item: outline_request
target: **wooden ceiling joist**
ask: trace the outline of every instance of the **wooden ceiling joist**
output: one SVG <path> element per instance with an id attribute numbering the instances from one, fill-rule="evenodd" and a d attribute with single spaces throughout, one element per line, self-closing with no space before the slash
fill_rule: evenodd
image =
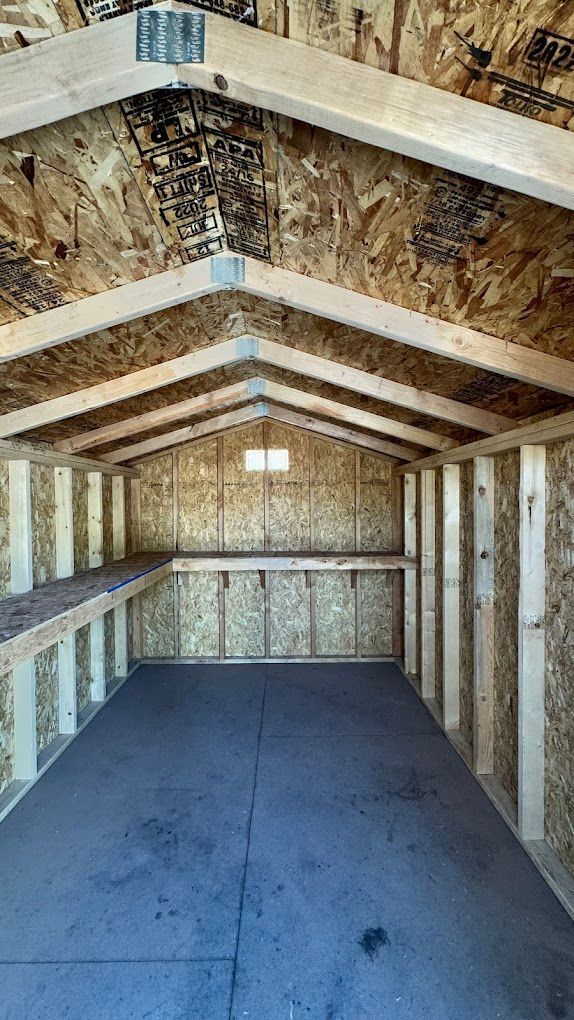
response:
<path id="1" fill-rule="evenodd" d="M 243 256 L 212 257 L 24 318 L 0 326 L 0 363 L 29 355 L 80 337 L 231 287 L 247 294 L 269 300 L 485 370 L 497 373 L 525 383 L 543 387 L 574 397 L 574 363 L 470 328 L 458 325 L 300 274 L 274 267 Z M 233 284 L 221 282 L 221 264 L 229 259 L 240 267 L 239 280 Z"/>
<path id="2" fill-rule="evenodd" d="M 240 337 L 225 341 L 139 371 L 14 411 L 0 416 L 0 438 L 11 436 L 124 400 L 206 372 L 245 360 L 257 361 L 329 383 L 439 419 L 448 421 L 490 434 L 499 434 L 515 425 L 512 419 L 372 374 L 268 340 L 254 337 Z"/>
<path id="3" fill-rule="evenodd" d="M 548 444 L 574 437 L 574 411 L 567 412 L 534 422 L 521 425 L 501 435 L 486 438 L 462 445 L 451 451 L 430 455 L 410 463 L 406 469 L 400 467 L 395 470 L 401 475 L 406 470 L 414 473 L 427 469 L 438 468 L 446 464 L 462 463 L 480 456 L 491 456 L 518 449 L 522 446 Z"/>
<path id="4" fill-rule="evenodd" d="M 377 146 L 569 208 L 574 208 L 574 138 L 559 129 L 393 74 L 241 24 L 218 14 L 192 12 L 203 21 L 205 34 L 204 61 L 190 64 L 173 64 L 136 61 L 137 12 L 55 37 L 3 57 L 3 73 L 0 89 L 0 133 L 4 138 L 137 93 L 178 83 L 199 88 L 298 119 Z M 153 10 L 190 12 L 188 7 L 168 0 Z"/>
<path id="5" fill-rule="evenodd" d="M 457 445 L 455 441 L 447 437 L 345 404 L 259 377 L 253 378 L 218 389 L 80 434 L 54 444 L 54 449 L 69 454 L 75 453 L 111 442 L 182 419 L 188 418 L 244 400 L 259 396 L 308 411 L 327 416 L 357 427 L 401 439 L 437 450 L 447 450 Z M 402 451 L 408 456 L 415 455 L 415 451 L 405 447 Z"/>
<path id="6" fill-rule="evenodd" d="M 127 446 L 104 455 L 101 460 L 114 465 L 132 462 L 176 446 L 219 435 L 226 431 L 262 418 L 272 419 L 295 428 L 323 436 L 331 440 L 362 448 L 395 460 L 405 460 L 412 459 L 414 452 L 348 427 L 299 413 L 266 401 L 259 401 L 203 421 Z"/>

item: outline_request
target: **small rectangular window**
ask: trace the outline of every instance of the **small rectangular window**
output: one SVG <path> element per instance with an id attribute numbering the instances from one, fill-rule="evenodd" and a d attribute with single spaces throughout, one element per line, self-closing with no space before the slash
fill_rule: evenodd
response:
<path id="1" fill-rule="evenodd" d="M 262 449 L 253 449 L 251 450 L 247 450 L 245 454 L 245 467 L 247 471 L 263 471 L 265 467 L 265 451 Z"/>
<path id="2" fill-rule="evenodd" d="M 287 449 L 268 449 L 268 469 L 275 471 L 287 471 L 289 467 L 289 453 Z"/>

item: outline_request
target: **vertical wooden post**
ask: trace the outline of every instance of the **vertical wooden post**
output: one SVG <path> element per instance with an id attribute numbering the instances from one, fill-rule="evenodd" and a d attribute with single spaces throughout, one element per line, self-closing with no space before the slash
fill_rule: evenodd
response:
<path id="1" fill-rule="evenodd" d="M 56 572 L 58 579 L 74 575 L 74 542 L 72 488 L 72 469 L 68 467 L 54 467 L 55 495 Z M 75 632 L 64 636 L 58 642 L 59 731 L 66 734 L 75 732 L 77 724 L 76 675 L 76 659 Z"/>
<path id="2" fill-rule="evenodd" d="M 357 553 L 361 551 L 361 531 L 360 522 L 361 500 L 361 454 L 359 450 L 355 450 L 355 550 Z M 354 588 L 355 586 L 355 619 L 356 641 L 356 656 L 359 660 L 362 655 L 361 639 L 362 619 L 361 588 L 361 574 L 357 571 L 355 575 Z"/>
<path id="3" fill-rule="evenodd" d="M 130 483 L 130 531 L 131 549 L 133 553 L 141 552 L 141 478 L 131 478 Z M 140 594 L 132 597 L 133 652 L 134 659 L 139 660 L 143 657 L 143 642 L 141 600 Z"/>
<path id="4" fill-rule="evenodd" d="M 87 476 L 88 488 L 88 539 L 89 565 L 92 569 L 103 564 L 103 493 L 102 474 L 98 472 L 89 472 Z M 106 693 L 105 659 L 104 618 L 103 615 L 90 623 L 90 658 L 91 680 L 91 701 L 101 701 L 105 699 Z"/>
<path id="5" fill-rule="evenodd" d="M 422 470 L 421 475 L 421 694 L 424 699 L 433 699 L 436 693 L 435 673 L 436 669 L 435 652 L 435 641 L 436 627 L 435 623 L 436 605 L 435 578 L 436 574 L 435 553 L 436 538 L 435 531 L 435 515 L 436 487 L 434 470 Z"/>
<path id="6" fill-rule="evenodd" d="M 445 729 L 458 729 L 460 725 L 460 684 L 459 680 L 460 652 L 460 465 L 444 465 L 443 470 L 443 607 L 442 633 L 443 649 L 443 723 Z"/>
<path id="7" fill-rule="evenodd" d="M 474 459 L 474 703 L 473 726 L 473 761 L 476 774 L 492 774 L 494 766 L 494 517 L 493 513 L 494 493 L 494 462 L 492 457 L 482 456 Z"/>
<path id="8" fill-rule="evenodd" d="M 545 701 L 545 471 L 546 451 L 544 446 L 523 446 L 520 451 L 520 563 L 518 641 L 518 827 L 521 839 L 544 840 Z"/>
<path id="9" fill-rule="evenodd" d="M 113 560 L 124 559 L 126 552 L 125 478 L 121 475 L 112 477 L 112 513 L 113 535 Z M 128 672 L 127 602 L 125 601 L 114 608 L 114 651 L 115 657 L 114 668 L 115 676 L 122 677 L 126 676 Z"/>
<path id="10" fill-rule="evenodd" d="M 392 654 L 397 657 L 402 657 L 404 653 L 403 641 L 404 631 L 404 571 L 394 570 L 392 574 L 392 601 L 393 609 L 392 632 Z M 391 485 L 392 509 L 392 545 L 393 551 L 401 552 L 404 547 L 404 517 L 403 498 L 404 488 L 401 477 L 393 473 Z"/>
<path id="11" fill-rule="evenodd" d="M 224 551 L 224 538 L 225 534 L 224 525 L 224 450 L 223 439 L 220 435 L 217 439 L 217 516 L 218 538 L 218 551 Z M 225 590 L 222 572 L 218 571 L 219 626 L 219 657 L 222 662 L 225 658 Z"/>
<path id="12" fill-rule="evenodd" d="M 407 674 L 415 675 L 417 671 L 416 600 L 416 569 L 406 569 L 404 583 L 404 667 Z M 404 555 L 412 557 L 417 555 L 416 513 L 416 474 L 405 474 L 404 479 Z"/>
<path id="13" fill-rule="evenodd" d="M 31 499 L 30 482 L 30 462 L 25 460 L 9 461 L 10 566 L 10 588 L 12 594 L 20 594 L 32 589 L 33 584 Z M 32 657 L 14 668 L 12 672 L 14 707 L 14 780 L 26 780 L 33 778 L 37 771 L 37 744 L 35 678 L 35 661 Z"/>
<path id="14" fill-rule="evenodd" d="M 314 436 L 310 435 L 308 440 L 309 444 L 309 549 L 312 553 L 315 549 L 314 505 L 315 449 Z M 314 571 L 310 573 L 310 584 L 309 588 L 310 596 L 310 650 L 312 659 L 316 657 L 317 641 L 317 632 L 316 609 L 317 600 L 316 595 L 316 574 Z"/>

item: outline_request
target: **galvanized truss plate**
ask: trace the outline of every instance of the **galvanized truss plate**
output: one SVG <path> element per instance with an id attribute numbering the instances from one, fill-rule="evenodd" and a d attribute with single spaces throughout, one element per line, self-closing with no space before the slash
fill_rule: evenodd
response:
<path id="1" fill-rule="evenodd" d="M 201 12 L 161 11 L 148 8 L 137 12 L 136 60 L 141 61 L 159 62 L 172 64 L 183 63 L 202 63 L 204 59 L 205 27 L 205 15 Z"/>
<path id="2" fill-rule="evenodd" d="M 213 282 L 225 285 L 234 286 L 245 281 L 245 260 L 243 256 L 222 256 L 212 260 L 211 265 L 211 278 Z"/>

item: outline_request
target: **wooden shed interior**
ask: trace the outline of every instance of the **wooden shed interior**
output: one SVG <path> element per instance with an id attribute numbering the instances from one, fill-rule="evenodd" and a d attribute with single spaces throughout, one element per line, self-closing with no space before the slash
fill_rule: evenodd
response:
<path id="1" fill-rule="evenodd" d="M 344 0 L 167 0 L 152 7 L 137 0 L 24 0 L 1 8 L 0 186 L 0 817 L 5 816 L 139 663 L 394 658 L 569 912 L 574 916 L 574 194 L 574 10 L 564 3 L 462 0 L 365 0 L 360 8 Z"/>

